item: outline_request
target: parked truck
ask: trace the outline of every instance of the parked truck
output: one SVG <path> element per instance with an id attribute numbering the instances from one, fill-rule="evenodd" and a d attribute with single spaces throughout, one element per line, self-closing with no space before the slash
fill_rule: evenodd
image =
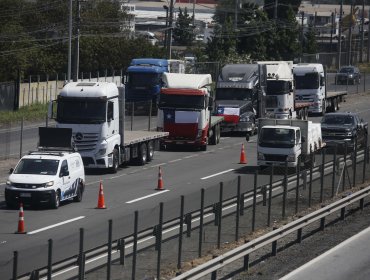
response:
<path id="1" fill-rule="evenodd" d="M 323 148 L 324 144 L 322 140 L 321 129 L 320 123 L 314 123 L 311 121 L 303 120 L 281 119 L 271 119 L 266 118 L 262 119 L 259 119 L 259 126 L 257 152 L 257 162 L 258 166 L 278 166 L 297 167 L 298 163 L 309 165 L 313 164 L 311 154 Z"/>
<path id="2" fill-rule="evenodd" d="M 312 104 L 309 102 L 296 102 L 295 94 L 293 70 L 293 61 L 259 61 L 258 64 L 266 65 L 267 71 L 267 88 L 265 101 L 266 113 L 266 117 L 281 119 L 302 119 L 306 120 L 308 117 L 308 109 Z"/>
<path id="3" fill-rule="evenodd" d="M 310 102 L 312 104 L 308 110 L 311 113 L 323 115 L 327 112 L 334 112 L 339 110 L 340 103 L 344 101 L 345 95 L 347 95 L 347 91 L 333 91 L 331 92 L 327 91 L 326 82 L 326 74 L 323 65 L 318 63 L 302 63 L 294 65 L 293 69 L 296 91 L 296 103 L 299 104 Z"/>
<path id="4" fill-rule="evenodd" d="M 266 94 L 266 68 L 264 65 L 252 64 L 228 64 L 223 67 L 221 71 L 216 85 L 215 110 L 215 115 L 224 117 L 224 121 L 221 125 L 221 132 L 244 132 L 251 135 L 255 134 L 257 125 L 256 124 L 256 119 L 264 116 L 264 98 Z"/>
<path id="5" fill-rule="evenodd" d="M 173 60 L 149 58 L 136 58 L 131 61 L 130 65 L 127 69 L 125 85 L 126 89 L 126 101 L 130 102 L 145 101 L 151 100 L 156 101 L 163 83 L 162 82 L 162 74 L 166 72 L 179 73 L 185 73 L 185 62 L 181 60 Z"/>
<path id="6" fill-rule="evenodd" d="M 82 157 L 85 168 L 93 168 L 108 169 L 113 173 L 117 172 L 119 165 L 133 160 L 137 164 L 143 165 L 154 157 L 155 142 L 169 134 L 165 132 L 149 131 L 125 131 L 124 92 L 124 87 L 117 87 L 115 83 L 99 82 L 73 82 L 68 84 L 63 88 L 58 96 L 57 100 L 50 102 L 49 111 L 49 117 L 56 120 L 56 127 L 65 128 L 71 128 L 74 142 L 78 150 Z"/>
<path id="7" fill-rule="evenodd" d="M 210 74 L 190 74 L 164 73 L 163 76 L 164 87 L 161 89 L 158 106 L 157 123 L 157 130 L 169 133 L 169 135 L 161 139 L 161 147 L 164 148 L 169 145 L 184 145 L 198 147 L 202 150 L 206 150 L 208 144 L 217 145 L 220 140 L 220 126 L 224 118 L 220 116 L 212 116 L 211 113 L 213 109 L 213 99 L 210 91 L 212 82 L 212 78 Z"/>

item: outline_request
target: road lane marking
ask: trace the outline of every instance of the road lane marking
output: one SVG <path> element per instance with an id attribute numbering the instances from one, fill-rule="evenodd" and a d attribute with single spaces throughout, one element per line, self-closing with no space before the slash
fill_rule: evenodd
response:
<path id="1" fill-rule="evenodd" d="M 195 155 L 185 156 L 184 159 L 194 158 L 192 157 L 198 157 L 198 154 L 193 154 Z"/>
<path id="2" fill-rule="evenodd" d="M 138 201 L 143 200 L 147 198 L 155 196 L 169 191 L 170 190 L 163 190 L 159 191 L 155 193 L 145 196 L 129 201 L 125 202 L 128 204 L 130 204 Z"/>
<path id="3" fill-rule="evenodd" d="M 179 159 L 175 159 L 168 162 L 171 163 L 177 162 L 183 160 L 180 158 Z"/>
<path id="4" fill-rule="evenodd" d="M 220 175 L 233 171 L 235 169 L 231 169 L 227 170 L 214 174 L 201 178 L 199 179 L 203 180 L 207 179 Z"/>
<path id="5" fill-rule="evenodd" d="M 166 163 L 159 163 L 161 164 L 152 165 L 152 167 L 158 167 L 168 164 Z"/>
<path id="6" fill-rule="evenodd" d="M 37 233 L 53 228 L 69 223 L 85 218 L 85 216 L 80 216 L 78 217 L 61 222 L 56 224 L 52 225 L 36 230 L 26 233 L 30 235 Z"/>

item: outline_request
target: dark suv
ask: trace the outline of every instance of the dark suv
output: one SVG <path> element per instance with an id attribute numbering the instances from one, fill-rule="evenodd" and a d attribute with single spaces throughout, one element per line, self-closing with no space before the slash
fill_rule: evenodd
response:
<path id="1" fill-rule="evenodd" d="M 354 85 L 355 83 L 360 84 L 361 78 L 361 74 L 358 68 L 354 66 L 342 66 L 336 75 L 335 80 L 336 78 L 336 84 L 352 84 Z"/>
<path id="2" fill-rule="evenodd" d="M 328 146 L 332 146 L 339 145 L 343 147 L 346 142 L 349 149 L 354 149 L 356 138 L 357 140 L 357 145 L 363 147 L 366 145 L 367 136 L 368 132 L 368 123 L 363 121 L 356 113 L 346 112 L 337 112 L 335 113 L 329 113 L 324 116 L 321 121 L 321 126 L 323 142 Z"/>

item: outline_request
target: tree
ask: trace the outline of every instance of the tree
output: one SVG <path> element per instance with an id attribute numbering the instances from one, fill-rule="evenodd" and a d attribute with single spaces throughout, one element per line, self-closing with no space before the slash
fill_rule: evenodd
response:
<path id="1" fill-rule="evenodd" d="M 173 31 L 173 37 L 176 42 L 181 45 L 185 45 L 187 46 L 192 45 L 195 36 L 194 31 L 194 26 L 192 25 L 193 21 L 193 16 L 189 17 L 191 16 L 188 13 L 187 9 L 185 6 L 184 13 L 180 7 L 177 20 L 175 24 L 175 27 Z"/>
<path id="2" fill-rule="evenodd" d="M 303 45 L 303 53 L 314 54 L 317 52 L 317 46 L 315 33 L 314 29 L 312 25 L 310 25 L 307 32 L 305 33 Z"/>

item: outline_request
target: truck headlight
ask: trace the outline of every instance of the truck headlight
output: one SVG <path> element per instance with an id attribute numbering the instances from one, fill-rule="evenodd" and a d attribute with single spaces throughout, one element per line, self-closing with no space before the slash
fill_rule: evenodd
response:
<path id="1" fill-rule="evenodd" d="M 200 138 L 202 135 L 202 129 L 198 129 L 196 138 Z"/>
<path id="2" fill-rule="evenodd" d="M 102 148 L 100 149 L 99 149 L 96 155 L 99 156 L 105 155 L 106 153 L 106 148 Z"/>
<path id="3" fill-rule="evenodd" d="M 295 155 L 293 154 L 287 156 L 287 161 L 294 162 L 295 160 Z"/>
<path id="4" fill-rule="evenodd" d="M 250 117 L 248 116 L 242 116 L 244 117 L 240 117 L 239 121 L 242 122 L 249 122 L 250 121 Z"/>
<path id="5" fill-rule="evenodd" d="M 258 152 L 257 157 L 258 160 L 265 160 L 265 157 L 263 153 Z"/>
<path id="6" fill-rule="evenodd" d="M 347 136 L 352 136 L 353 135 L 352 131 L 348 131 L 344 134 Z"/>

